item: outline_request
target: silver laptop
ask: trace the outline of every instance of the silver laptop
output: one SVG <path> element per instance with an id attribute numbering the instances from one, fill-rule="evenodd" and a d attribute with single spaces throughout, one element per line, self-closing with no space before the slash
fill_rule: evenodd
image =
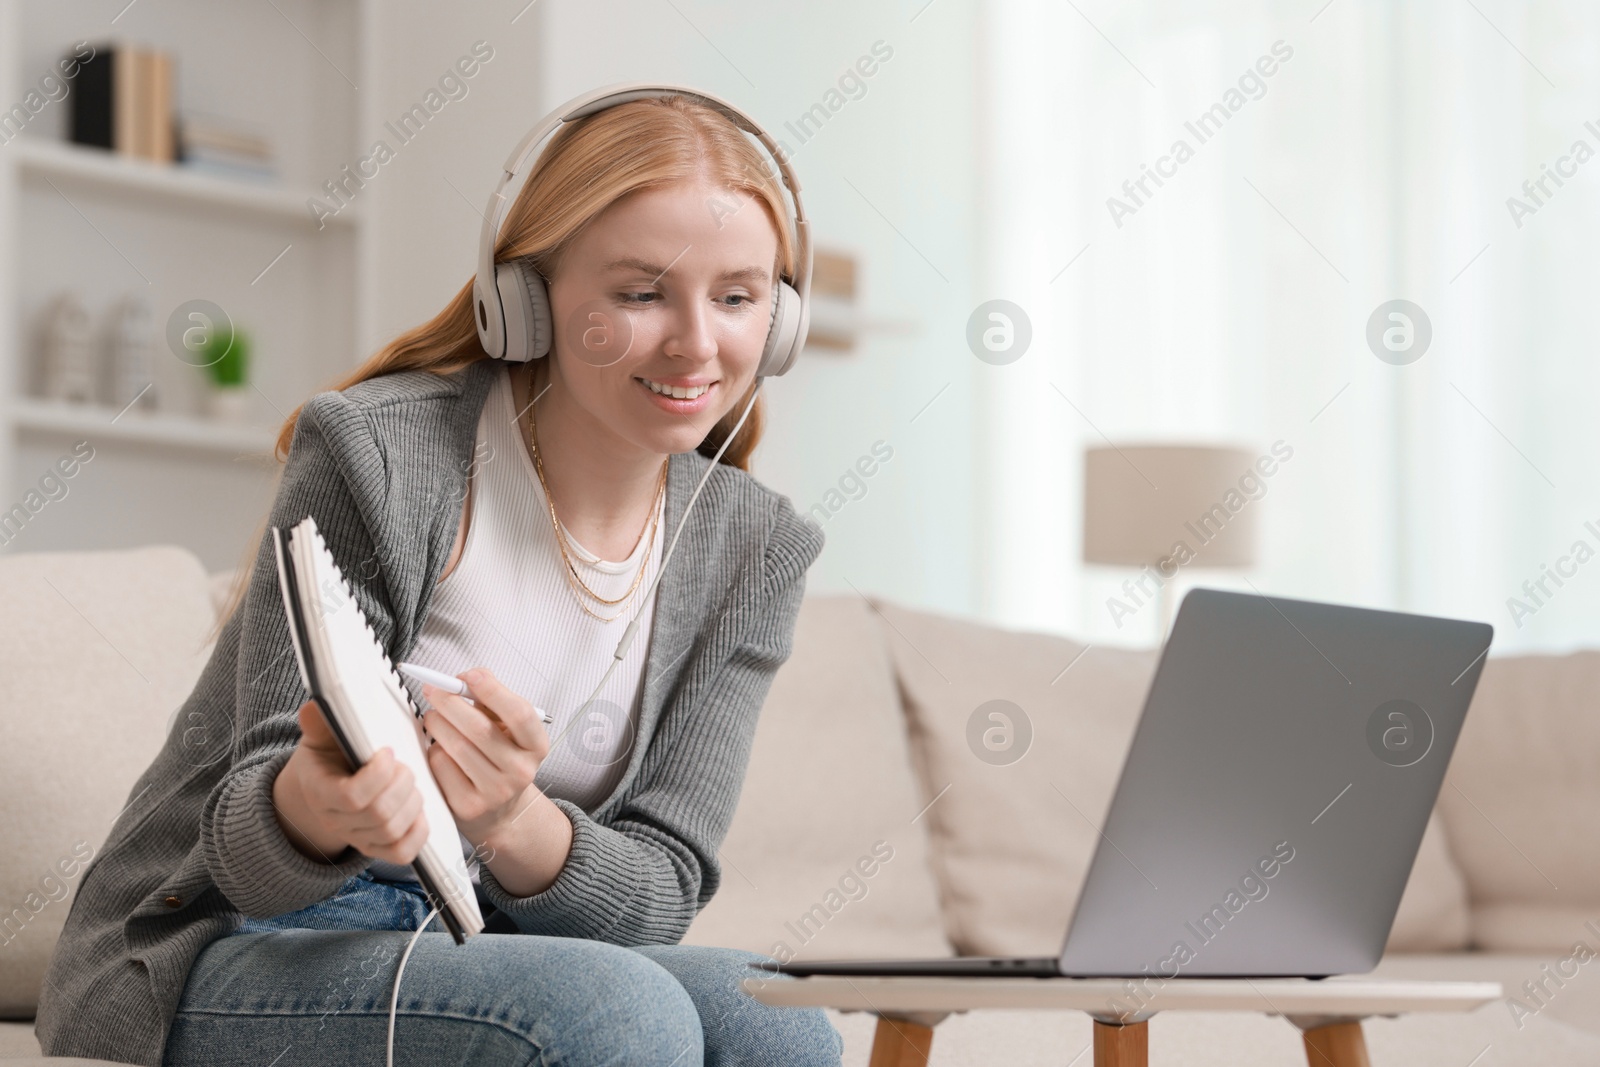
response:
<path id="1" fill-rule="evenodd" d="M 1159 663 L 1059 957 L 820 961 L 755 964 L 787 974 L 1129 977 L 1314 977 L 1370 971 L 1379 961 L 1493 636 L 1489 624 L 1197 588 L 1184 598 Z"/>

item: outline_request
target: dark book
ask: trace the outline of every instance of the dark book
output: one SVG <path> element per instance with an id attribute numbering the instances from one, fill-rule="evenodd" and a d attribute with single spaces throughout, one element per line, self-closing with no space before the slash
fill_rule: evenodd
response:
<path id="1" fill-rule="evenodd" d="M 113 150 L 117 147 L 114 105 L 115 69 L 121 50 L 107 44 L 99 44 L 89 59 L 78 64 L 77 74 L 69 80 L 70 91 L 69 140 L 74 143 Z"/>
<path id="2" fill-rule="evenodd" d="M 173 65 L 170 55 L 110 42 L 97 45 L 91 58 L 78 64 L 77 73 L 70 79 L 69 140 L 74 143 L 111 150 L 121 155 L 172 162 L 176 155 L 172 133 Z"/>

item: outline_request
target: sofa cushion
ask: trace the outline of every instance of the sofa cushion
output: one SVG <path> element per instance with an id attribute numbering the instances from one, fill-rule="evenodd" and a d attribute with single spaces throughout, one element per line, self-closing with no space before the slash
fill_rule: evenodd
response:
<path id="1" fill-rule="evenodd" d="M 1452 850 L 1466 878 L 1472 903 L 1474 944 L 1489 950 L 1557 952 L 1580 939 L 1600 945 L 1583 924 L 1600 915 L 1600 678 L 1600 652 L 1586 651 L 1563 655 L 1492 656 L 1485 665 L 1453 759 L 1440 804 Z"/>
<path id="2" fill-rule="evenodd" d="M 204 643 L 214 619 L 204 568 L 191 552 L 168 545 L 116 551 L 20 554 L 0 557 L 0 616 L 12 622 L 0 647 L 0 674 L 11 686 L 0 713 L 5 741 L 0 752 L 0 846 L 0 1017 L 31 1018 L 46 965 L 64 922 L 77 881 L 129 799 L 130 788 L 161 748 L 171 719 L 192 688 L 211 651 Z"/>
<path id="3" fill-rule="evenodd" d="M 1120 773 L 1156 662 L 1155 651 L 1090 647 L 1053 635 L 1009 631 L 971 621 L 878 603 L 911 727 L 913 750 L 931 806 L 926 817 L 932 837 L 934 864 L 944 896 L 947 934 L 961 954 L 1050 955 L 1058 952 Z M 1463 948 L 1468 922 L 1464 888 L 1439 827 L 1430 822 L 1388 944 L 1395 951 Z M 1000 723 L 974 712 L 996 699 L 1022 708 L 1032 734 L 1025 755 L 1012 762 L 986 745 L 1004 746 L 1003 728 L 985 734 L 982 723 Z M 1022 744 L 1019 728 L 1011 743 Z"/>
<path id="4" fill-rule="evenodd" d="M 914 782 L 903 719 L 883 638 L 866 603 L 859 597 L 807 597 L 798 616 L 791 657 L 778 672 L 761 713 L 738 810 L 720 852 L 724 865 L 721 887 L 689 931 L 685 942 L 737 947 L 786 959 L 844 956 L 942 956 L 952 952 L 943 935 L 923 822 L 914 821 L 922 804 Z"/>
<path id="5" fill-rule="evenodd" d="M 124 1067 L 112 1061 L 95 1060 L 73 1057 L 44 1057 L 33 1031 L 33 1022 L 0 1022 L 0 1067 Z"/>
<path id="6" fill-rule="evenodd" d="M 1489 952 L 1537 952 L 1551 954 L 1563 954 L 1579 941 L 1600 952 L 1600 910 L 1593 905 L 1565 907 L 1541 903 L 1501 902 L 1476 904 L 1471 908 L 1470 939 L 1473 945 Z"/>

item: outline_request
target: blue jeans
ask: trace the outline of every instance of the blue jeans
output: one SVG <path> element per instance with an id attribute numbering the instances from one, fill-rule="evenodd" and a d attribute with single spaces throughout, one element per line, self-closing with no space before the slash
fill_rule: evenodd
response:
<path id="1" fill-rule="evenodd" d="M 597 1067 L 601 1065 L 838 1067 L 842 1041 L 821 1010 L 766 1008 L 737 987 L 759 955 L 730 949 L 676 945 L 627 948 L 592 940 L 485 932 L 458 946 L 437 920 L 418 939 L 403 972 L 394 1036 L 394 1063 L 409 1066 Z M 236 933 L 208 944 L 192 967 L 166 1044 L 166 1067 L 300 1067 L 384 1065 L 390 1002 L 399 956 L 431 909 L 417 884 L 379 881 L 363 871 L 324 902 L 267 920 L 248 919 Z"/>

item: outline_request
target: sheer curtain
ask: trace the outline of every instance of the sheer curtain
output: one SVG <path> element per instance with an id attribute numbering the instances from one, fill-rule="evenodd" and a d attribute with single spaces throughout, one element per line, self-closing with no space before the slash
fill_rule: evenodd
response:
<path id="1" fill-rule="evenodd" d="M 1590 570 L 1570 559 L 1530 615 L 1506 603 L 1585 538 L 1600 553 L 1600 496 L 1591 491 L 1588 406 L 1595 396 L 1589 308 L 1600 257 L 1590 245 L 1600 165 L 1561 164 L 1574 174 L 1516 227 L 1504 201 L 1583 139 L 1600 152 L 1600 98 L 1593 85 L 1600 16 L 1573 2 L 1540 7 L 1435 0 L 1163 4 L 995 0 L 982 42 L 990 135 L 982 166 L 989 219 L 982 297 L 1013 300 L 1031 319 L 1033 342 L 1024 357 L 978 375 L 986 487 L 984 613 L 1002 623 L 1070 632 L 1100 643 L 1151 643 L 1160 633 L 1154 608 L 1120 619 L 1107 604 L 1134 573 L 1080 563 L 1083 448 L 1178 440 L 1293 449 L 1255 502 L 1263 528 L 1259 566 L 1245 574 L 1184 569 L 1178 589 L 1197 583 L 1483 619 L 1495 623 L 1499 650 L 1599 640 L 1600 560 Z M 1368 319 L 1393 299 L 1421 307 L 1432 341 L 1413 363 L 1382 360 L 1368 341 Z"/>
<path id="2" fill-rule="evenodd" d="M 1398 193 L 1412 209 L 1402 245 L 1412 271 L 1435 303 L 1439 357 L 1410 367 L 1398 428 L 1406 447 L 1411 515 L 1398 555 L 1407 562 L 1400 595 L 1420 606 L 1493 621 L 1498 648 L 1555 649 L 1600 643 L 1600 566 L 1587 556 L 1600 550 L 1600 498 L 1593 468 L 1600 449 L 1593 412 L 1600 378 L 1594 311 L 1600 275 L 1595 239 L 1600 229 L 1600 124 L 1600 9 L 1579 3 L 1479 4 L 1477 10 L 1433 2 L 1412 8 L 1402 30 L 1420 61 L 1406 71 L 1408 144 Z"/>

